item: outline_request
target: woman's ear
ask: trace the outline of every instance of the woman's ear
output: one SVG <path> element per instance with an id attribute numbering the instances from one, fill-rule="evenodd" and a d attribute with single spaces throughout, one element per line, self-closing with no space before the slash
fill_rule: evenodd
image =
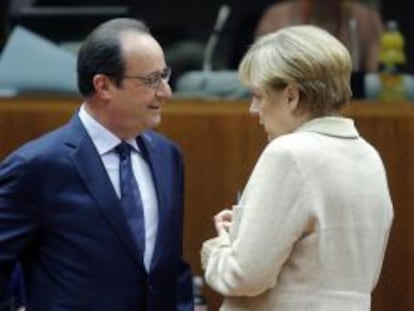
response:
<path id="1" fill-rule="evenodd" d="M 96 74 L 93 78 L 93 84 L 95 91 L 96 96 L 97 96 L 104 100 L 108 100 L 111 99 L 112 95 L 110 94 L 112 94 L 111 90 L 113 86 L 113 82 L 109 79 L 109 77 L 103 74 Z"/>
<path id="2" fill-rule="evenodd" d="M 289 110 L 293 112 L 297 107 L 299 103 L 300 96 L 298 87 L 297 86 L 292 84 L 288 84 L 284 90 L 286 101 L 287 106 L 288 104 Z"/>

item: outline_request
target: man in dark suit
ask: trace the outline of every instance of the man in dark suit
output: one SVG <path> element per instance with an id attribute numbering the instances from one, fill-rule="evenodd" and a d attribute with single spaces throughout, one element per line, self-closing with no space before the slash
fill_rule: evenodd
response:
<path id="1" fill-rule="evenodd" d="M 152 310 L 157 311 L 192 310 L 191 272 L 188 266 L 182 259 L 183 195 L 183 163 L 179 150 L 172 142 L 150 130 L 159 124 L 161 107 L 172 94 L 168 82 L 171 72 L 166 65 L 162 49 L 143 23 L 130 19 L 115 19 L 98 26 L 84 41 L 78 56 L 78 85 L 84 101 L 79 110 L 66 125 L 25 145 L 7 157 L 0 165 L 0 293 L 7 287 L 11 271 L 17 259 L 21 262 L 26 285 L 26 306 L 29 311 L 91 310 L 104 311 Z M 129 179 L 125 177 L 125 158 L 129 163 Z M 120 154 L 120 146 L 126 146 L 127 156 Z"/>

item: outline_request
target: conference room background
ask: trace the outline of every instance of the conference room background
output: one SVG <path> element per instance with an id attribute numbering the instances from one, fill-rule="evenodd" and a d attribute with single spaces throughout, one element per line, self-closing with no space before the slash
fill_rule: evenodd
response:
<path id="1" fill-rule="evenodd" d="M 0 4 L 0 16 L 1 20 L 0 39 L 1 46 L 3 46 L 14 25 L 19 23 L 56 42 L 81 40 L 93 27 L 104 19 L 111 16 L 109 12 L 83 15 L 76 13 L 55 16 L 42 10 L 43 7 L 79 7 L 92 6 L 96 8 L 101 7 L 127 8 L 123 15 L 133 16 L 144 20 L 151 28 L 153 33 L 167 50 L 181 42 L 194 43 L 186 46 L 190 47 L 199 46 L 202 50 L 212 32 L 219 9 L 223 5 L 228 5 L 230 9 L 229 17 L 220 36 L 213 60 L 213 69 L 235 69 L 241 56 L 253 38 L 253 30 L 262 12 L 268 5 L 282 1 L 260 0 L 211 0 L 207 1 L 177 0 L 173 1 L 165 0 L 140 1 L 134 0 L 33 0 L 32 8 L 37 10 L 24 10 L 11 18 L 7 11 L 8 1 L 2 0 Z M 393 19 L 398 21 L 400 28 L 406 39 L 406 50 L 408 62 L 403 69 L 408 72 L 414 72 L 414 46 L 409 38 L 414 37 L 414 26 L 411 22 L 411 10 L 409 6 L 410 2 L 402 0 L 366 0 L 362 2 L 379 9 L 384 22 Z M 20 0 L 13 0 L 14 4 Z M 113 14 L 117 14 L 115 10 Z"/>

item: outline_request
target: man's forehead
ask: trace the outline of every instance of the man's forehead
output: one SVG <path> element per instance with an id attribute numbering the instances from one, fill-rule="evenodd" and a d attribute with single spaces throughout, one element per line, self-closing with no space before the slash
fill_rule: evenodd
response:
<path id="1" fill-rule="evenodd" d="M 145 54 L 150 53 L 154 53 L 158 52 L 162 49 L 159 44 L 150 34 L 142 33 L 135 31 L 126 31 L 121 35 L 120 39 L 121 43 L 121 47 L 124 53 L 135 53 L 133 54 L 141 53 Z"/>

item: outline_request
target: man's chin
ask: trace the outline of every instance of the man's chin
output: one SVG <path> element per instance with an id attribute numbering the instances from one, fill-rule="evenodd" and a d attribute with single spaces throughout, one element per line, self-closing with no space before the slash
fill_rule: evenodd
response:
<path id="1" fill-rule="evenodd" d="M 149 123 L 149 128 L 153 128 L 158 127 L 161 123 L 161 116 L 159 115 L 160 116 L 153 117 Z"/>

